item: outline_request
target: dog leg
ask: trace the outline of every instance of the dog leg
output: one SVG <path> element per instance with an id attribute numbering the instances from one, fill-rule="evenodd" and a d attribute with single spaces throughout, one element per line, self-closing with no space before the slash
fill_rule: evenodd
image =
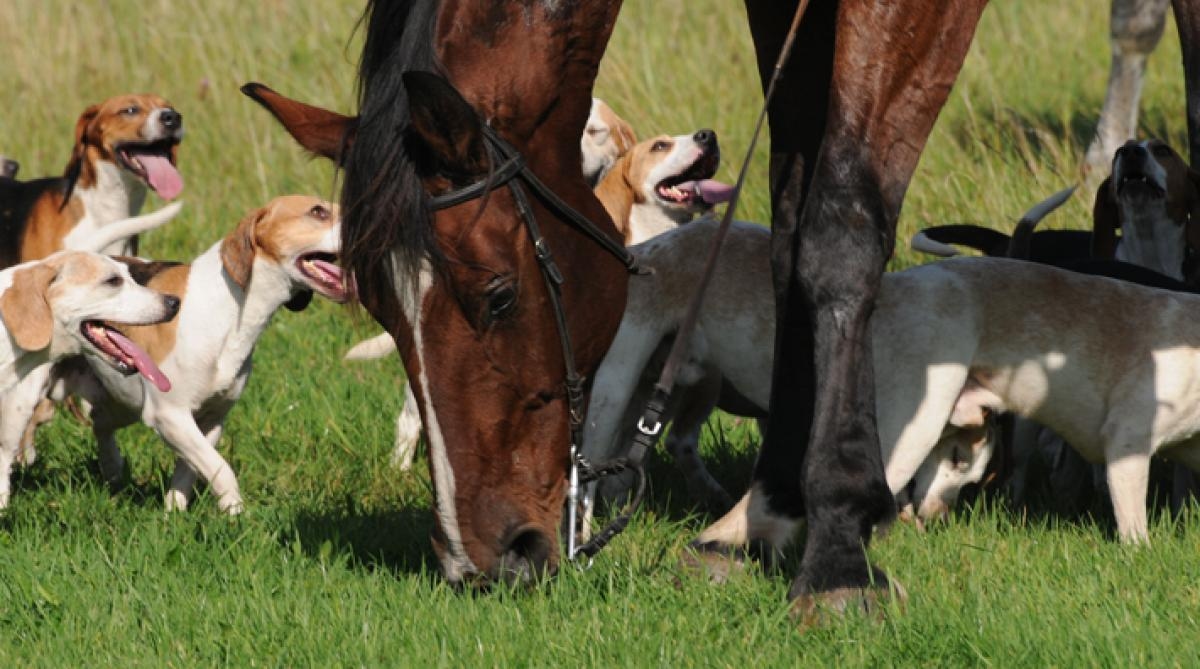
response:
<path id="1" fill-rule="evenodd" d="M 391 460 L 391 464 L 403 471 L 407 471 L 411 469 L 421 435 L 422 425 L 417 402 L 410 383 L 406 388 L 404 403 L 396 423 L 395 445 Z"/>
<path id="2" fill-rule="evenodd" d="M 708 470 L 698 451 L 701 432 L 719 397 L 721 382 L 720 375 L 713 374 L 696 385 L 677 389 L 682 395 L 680 404 L 672 423 L 671 431 L 665 441 L 665 445 L 684 475 L 690 497 L 711 509 L 728 510 L 732 503 L 729 495 Z"/>
<path id="3" fill-rule="evenodd" d="M 1119 535 L 1121 542 L 1139 544 L 1149 544 L 1146 501 L 1149 476 L 1150 458 L 1148 454 L 1133 452 L 1126 448 L 1110 448 L 1106 450 L 1108 483 Z"/>
<path id="4" fill-rule="evenodd" d="M 22 451 L 27 435 L 36 428 L 35 420 L 39 407 L 50 385 L 52 365 L 46 364 L 37 367 L 30 372 L 19 382 L 0 397 L 0 449 L 12 454 L 13 460 L 27 465 L 32 463 L 36 456 L 31 449 L 26 456 Z"/>
<path id="5" fill-rule="evenodd" d="M 144 421 L 153 427 L 190 469 L 204 478 L 217 500 L 219 509 L 231 515 L 240 513 L 243 509 L 243 503 L 236 477 L 227 461 L 219 454 L 209 437 L 219 438 L 220 429 L 210 430 L 207 437 L 196 424 L 189 411 L 170 411 L 157 414 Z M 169 510 L 183 510 L 191 493 L 195 479 L 194 475 L 181 470 L 178 463 L 165 501 Z M 182 501 L 184 506 L 177 506 Z"/>
<path id="6" fill-rule="evenodd" d="M 1110 17 L 1111 61 L 1109 81 L 1104 104 L 1093 141 L 1087 152 L 1084 168 L 1085 176 L 1093 189 L 1110 171 L 1114 154 L 1118 147 L 1136 134 L 1139 101 L 1143 85 L 1147 59 L 1162 37 L 1169 0 L 1113 0 Z"/>

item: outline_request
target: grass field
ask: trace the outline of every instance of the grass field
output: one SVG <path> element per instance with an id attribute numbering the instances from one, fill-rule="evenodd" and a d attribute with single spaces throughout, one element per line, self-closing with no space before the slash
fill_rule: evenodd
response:
<path id="1" fill-rule="evenodd" d="M 133 472 L 129 486 L 113 495 L 99 480 L 88 429 L 63 415 L 39 433 L 39 462 L 14 476 L 14 504 L 0 520 L 0 664 L 14 666 L 527 666 L 756 666 L 811 665 L 1184 666 L 1200 658 L 1199 516 L 1152 518 L 1152 550 L 1116 545 L 1105 522 L 1028 519 L 1000 507 L 978 504 L 927 535 L 900 526 L 872 550 L 912 594 L 907 611 L 880 624 L 857 619 L 801 636 L 787 617 L 786 575 L 751 575 L 714 588 L 677 570 L 679 551 L 707 519 L 690 509 L 661 454 L 653 464 L 654 497 L 629 531 L 587 571 L 565 570 L 555 582 L 530 592 L 462 596 L 440 582 L 429 545 L 430 493 L 424 461 L 406 475 L 387 465 L 402 373 L 397 361 L 347 366 L 338 359 L 347 345 L 373 330 L 368 318 L 321 302 L 302 314 L 281 312 L 259 345 L 255 376 L 227 426 L 223 449 L 239 476 L 248 511 L 238 519 L 225 519 L 203 495 L 189 512 L 165 517 L 160 500 L 172 459 L 150 430 L 132 427 L 121 436 Z M 214 243 L 248 210 L 286 191 L 334 195 L 332 170 L 307 160 L 270 118 L 236 91 L 252 79 L 321 105 L 351 110 L 358 42 L 351 37 L 361 1 L 6 0 L 0 3 L 0 152 L 21 160 L 23 177 L 60 173 L 67 159 L 74 120 L 86 105 L 122 91 L 155 91 L 172 100 L 184 115 L 187 135 L 181 154 L 186 209 L 178 221 L 144 238 L 143 253 L 166 259 L 188 259 Z M 920 263 L 903 242 L 924 225 L 954 221 L 989 222 L 1006 228 L 1031 203 L 1075 180 L 1107 77 L 1107 3 L 1092 0 L 1006 0 L 986 10 L 967 65 L 924 155 L 901 218 L 895 267 Z M 726 148 L 728 181 L 746 144 L 759 96 L 740 3 L 721 0 L 630 0 L 625 6 L 597 90 L 645 135 L 713 127 Z M 1185 125 L 1178 45 L 1171 26 L 1150 67 L 1141 132 L 1184 146 Z M 714 423 L 708 453 L 729 489 L 745 485 L 757 438 L 748 426 L 726 418 Z M 765 166 L 761 154 L 755 165 L 743 217 L 766 221 Z M 1080 193 L 1048 225 L 1086 227 L 1091 195 Z"/>

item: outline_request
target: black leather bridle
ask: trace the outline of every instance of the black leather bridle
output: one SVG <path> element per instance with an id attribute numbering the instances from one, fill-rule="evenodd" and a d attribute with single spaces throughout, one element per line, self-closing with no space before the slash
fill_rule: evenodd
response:
<path id="1" fill-rule="evenodd" d="M 544 204 L 619 260 L 630 273 L 641 273 L 637 260 L 621 243 L 614 240 L 583 215 L 562 200 L 529 169 L 520 153 L 485 123 L 482 127 L 486 147 L 495 168 L 487 178 L 450 192 L 430 197 L 428 205 L 432 212 L 459 205 L 484 196 L 495 189 L 507 186 L 535 250 L 535 255 L 549 294 L 565 365 L 565 384 L 569 415 L 570 455 L 567 508 L 567 529 L 568 558 L 574 559 L 578 554 L 591 558 L 625 528 L 634 511 L 640 506 L 645 490 L 644 456 L 661 432 L 661 407 L 651 418 L 640 421 L 635 443 L 626 455 L 593 466 L 580 453 L 586 411 L 583 378 L 578 373 L 562 298 L 562 286 L 565 280 L 539 227 L 523 184 L 529 188 Z M 584 545 L 575 547 L 579 485 L 631 470 L 637 479 L 635 493 L 622 513 Z"/>

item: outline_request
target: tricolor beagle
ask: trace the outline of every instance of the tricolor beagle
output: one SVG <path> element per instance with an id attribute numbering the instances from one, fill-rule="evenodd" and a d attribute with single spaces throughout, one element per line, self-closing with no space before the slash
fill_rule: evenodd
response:
<path id="1" fill-rule="evenodd" d="M 294 195 L 277 198 L 246 216 L 231 233 L 189 264 L 130 261 L 130 272 L 150 287 L 179 295 L 183 302 L 177 317 L 159 325 L 129 328 L 128 333 L 174 381 L 173 387 L 127 378 L 95 363 L 69 372 L 56 392 L 80 394 L 91 403 L 93 428 L 100 450 L 101 471 L 111 482 L 120 478 L 124 463 L 114 435 L 117 430 L 140 420 L 157 431 L 177 455 L 175 472 L 165 501 L 168 511 L 187 508 L 197 473 L 208 482 L 221 510 L 237 514 L 243 504 L 235 474 L 215 448 L 226 417 L 241 394 L 250 376 L 254 346 L 279 306 L 302 310 L 315 292 L 340 303 L 350 296 L 341 270 L 334 263 L 340 247 L 340 223 L 336 206 L 314 197 Z M 14 418 L 26 425 L 29 415 Z M 3 422 L 15 419 L 5 414 Z"/>
<path id="2" fill-rule="evenodd" d="M 64 358 L 81 354 L 91 363 L 117 378 L 137 372 L 164 388 L 171 387 L 168 379 L 142 348 L 113 325 L 121 325 L 128 333 L 133 324 L 146 325 L 171 320 L 177 313 L 181 303 L 177 297 L 138 285 L 123 264 L 93 253 L 64 251 L 38 261 L 16 265 L 0 272 L 0 312 L 5 328 L 5 335 L 0 337 L 0 392 L 11 388 L 30 371 Z M 9 497 L 9 474 L 15 453 L 10 449 L 0 450 L 0 508 L 6 507 Z"/>
<path id="3" fill-rule="evenodd" d="M 149 186 L 167 201 L 176 197 L 182 189 L 182 180 L 176 166 L 178 147 L 183 135 L 182 117 L 166 100 L 155 95 L 121 95 L 87 108 L 76 122 L 74 147 L 63 176 L 24 181 L 0 178 L 0 267 L 42 258 L 60 249 L 82 249 L 114 254 L 136 252 L 136 243 L 129 235 L 154 226 L 156 219 L 136 221 L 114 240 L 109 232 L 104 248 L 93 248 L 95 236 L 110 224 L 128 219 L 141 209 Z"/>

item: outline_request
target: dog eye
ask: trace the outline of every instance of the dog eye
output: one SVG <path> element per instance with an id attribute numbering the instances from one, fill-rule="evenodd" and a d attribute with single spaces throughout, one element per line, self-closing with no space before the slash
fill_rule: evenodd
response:
<path id="1" fill-rule="evenodd" d="M 120 110 L 120 113 L 124 115 L 130 115 L 130 116 L 138 114 L 140 112 L 140 108 L 136 106 L 130 106 Z"/>
<path id="2" fill-rule="evenodd" d="M 309 210 L 309 215 L 319 220 L 325 221 L 330 219 L 331 213 L 328 209 L 320 205 L 316 205 Z"/>
<path id="3" fill-rule="evenodd" d="M 656 142 L 652 145 L 651 150 L 653 152 L 659 152 L 668 150 L 671 146 L 670 142 L 661 140 Z"/>
<path id="4" fill-rule="evenodd" d="M 111 287 L 118 288 L 122 286 L 124 282 L 124 278 L 118 275 L 113 275 L 104 281 L 104 284 Z"/>

